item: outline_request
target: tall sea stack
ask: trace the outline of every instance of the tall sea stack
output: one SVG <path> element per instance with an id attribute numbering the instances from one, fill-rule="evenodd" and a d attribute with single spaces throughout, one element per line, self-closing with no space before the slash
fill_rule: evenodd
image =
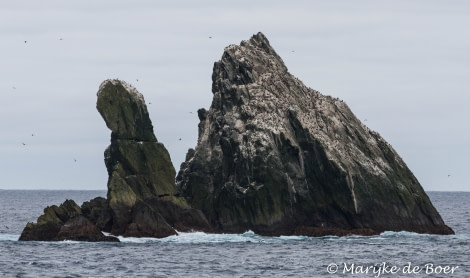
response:
<path id="1" fill-rule="evenodd" d="M 111 233 L 116 235 L 133 236 L 165 237 L 176 233 L 175 229 L 181 231 L 195 230 L 212 231 L 201 211 L 191 209 L 184 198 L 178 196 L 175 185 L 175 177 L 176 173 L 167 150 L 157 139 L 154 134 L 152 125 L 143 96 L 133 87 L 123 81 L 117 80 L 107 80 L 102 83 L 98 92 L 97 108 L 111 131 L 111 145 L 105 150 L 105 162 L 109 176 L 107 199 L 112 216 Z"/>
<path id="2" fill-rule="evenodd" d="M 343 101 L 324 95 L 307 87 L 290 73 L 263 33 L 257 33 L 250 40 L 226 47 L 221 60 L 215 63 L 212 76 L 213 101 L 209 110 L 201 109 L 197 112 L 200 118 L 198 141 L 196 149 L 190 149 L 177 177 L 177 189 L 193 208 L 202 210 L 215 230 L 219 232 L 243 232 L 250 229 L 262 235 L 283 235 L 300 234 L 308 236 L 358 234 L 376 234 L 387 230 L 394 231 L 403 230 L 424 233 L 449 234 L 454 233 L 444 222 L 417 180 L 397 153 L 378 133 L 370 130 L 358 120 Z"/>

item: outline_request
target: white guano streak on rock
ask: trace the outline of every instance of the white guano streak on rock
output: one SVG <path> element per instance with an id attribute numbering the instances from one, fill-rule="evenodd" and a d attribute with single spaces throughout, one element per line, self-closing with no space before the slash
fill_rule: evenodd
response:
<path id="1" fill-rule="evenodd" d="M 288 73 L 282 62 L 263 51 L 255 51 L 257 56 L 253 56 L 253 47 L 248 42 L 247 47 L 234 45 L 227 46 L 225 51 L 231 56 L 242 64 L 250 62 L 255 70 L 263 65 L 268 64 L 277 71 L 259 72 L 253 83 L 241 85 L 234 85 L 234 89 L 238 90 L 245 103 L 240 110 L 234 109 L 227 116 L 235 119 L 239 118 L 238 112 L 243 110 L 244 114 L 252 116 L 247 120 L 242 122 L 237 119 L 234 123 L 235 128 L 241 135 L 236 137 L 241 139 L 244 135 L 248 137 L 248 143 L 241 143 L 243 156 L 249 156 L 255 152 L 257 148 L 264 148 L 273 144 L 272 139 L 267 134 L 283 134 L 296 146 L 295 134 L 291 134 L 290 122 L 284 120 L 287 113 L 294 112 L 302 127 L 307 130 L 322 144 L 326 146 L 325 150 L 327 157 L 337 165 L 344 173 L 355 174 L 358 164 L 371 174 L 378 176 L 386 177 L 384 170 L 388 170 L 392 167 L 380 157 L 372 159 L 356 146 L 356 139 L 345 136 L 347 130 L 362 127 L 365 131 L 367 147 L 378 153 L 381 152 L 379 145 L 373 135 L 352 113 L 342 100 L 323 95 L 317 91 L 307 87 L 299 80 Z M 256 130 L 246 130 L 247 123 L 256 126 Z M 202 138 L 207 139 L 210 134 L 204 134 Z M 293 83 L 285 80 L 294 80 Z M 256 145 L 252 142 L 261 143 Z M 257 61 L 262 65 L 257 65 Z"/>
<path id="2" fill-rule="evenodd" d="M 358 212 L 357 201 L 354 189 L 354 181 L 350 170 L 348 168 L 348 180 L 347 178 L 349 189 L 350 187 L 351 195 L 352 197 L 355 210 L 356 215 Z"/>
<path id="3" fill-rule="evenodd" d="M 288 190 L 291 195 L 293 198 L 294 202 L 296 202 L 296 192 L 295 187 L 293 182 L 288 174 L 289 173 L 285 173 L 286 178 L 288 185 Z"/>
<path id="4" fill-rule="evenodd" d="M 122 80 L 116 79 L 107 79 L 100 84 L 99 91 L 97 92 L 101 92 L 103 88 L 107 83 L 111 83 L 116 86 L 120 84 L 121 85 L 130 93 L 135 96 L 135 98 L 139 100 L 146 107 L 144 98 L 142 94 L 138 92 L 136 88 L 128 83 Z"/>

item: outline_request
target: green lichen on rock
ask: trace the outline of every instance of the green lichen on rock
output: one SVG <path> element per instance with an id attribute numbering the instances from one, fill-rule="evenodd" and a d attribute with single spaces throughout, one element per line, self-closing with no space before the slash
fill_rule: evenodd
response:
<path id="1" fill-rule="evenodd" d="M 202 214 L 190 208 L 185 199 L 177 196 L 175 181 L 176 172 L 172 164 L 169 154 L 164 145 L 158 142 L 153 132 L 153 126 L 148 113 L 144 98 L 136 89 L 123 81 L 117 80 L 106 80 L 100 86 L 98 93 L 97 109 L 111 130 L 111 145 L 105 150 L 105 163 L 109 174 L 107 199 L 113 216 L 113 223 L 109 231 L 115 235 L 162 237 L 177 234 L 171 223 L 186 223 L 181 227 L 194 228 L 192 223 L 196 223 L 198 228 L 209 231 L 210 227 L 205 218 Z M 164 207 L 170 207 L 177 213 L 171 214 L 164 211 Z M 190 215 L 190 223 L 185 222 L 188 210 Z M 178 212 L 184 212 L 186 216 L 182 216 Z M 161 205 L 168 203 L 172 205 Z"/>
<path id="2" fill-rule="evenodd" d="M 153 130 L 153 126 L 149 117 L 143 96 L 133 87 L 127 83 L 117 80 L 107 80 L 101 84 L 98 94 L 97 108 L 104 119 L 108 127 L 112 132 L 114 137 L 124 139 L 132 139 L 140 141 L 157 141 Z"/>
<path id="3" fill-rule="evenodd" d="M 173 195 L 176 193 L 174 179 L 176 173 L 171 161 L 170 156 L 163 144 L 156 142 L 149 142 L 120 139 L 112 139 L 112 143 L 105 153 L 106 160 L 105 160 L 109 173 L 117 173 L 118 177 L 123 177 L 132 190 L 139 191 L 144 199 L 162 195 Z"/>

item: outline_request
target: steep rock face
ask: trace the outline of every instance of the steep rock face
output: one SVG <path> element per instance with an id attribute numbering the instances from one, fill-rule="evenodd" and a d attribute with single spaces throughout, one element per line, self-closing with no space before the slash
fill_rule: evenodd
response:
<path id="1" fill-rule="evenodd" d="M 193 229 L 209 231 L 210 227 L 202 212 L 190 208 L 184 199 L 177 196 L 174 178 L 176 174 L 168 152 L 162 144 L 158 142 L 154 134 L 152 125 L 143 96 L 134 88 L 125 82 L 117 80 L 106 80 L 101 84 L 98 92 L 97 108 L 111 131 L 111 145 L 105 150 L 105 163 L 109 174 L 107 199 L 112 217 L 110 232 L 116 235 L 162 237 L 176 234 L 175 228 L 183 231 Z"/>
<path id="2" fill-rule="evenodd" d="M 197 112 L 200 118 L 198 143 L 195 150 L 190 149 L 177 177 L 177 188 L 193 208 L 201 209 L 217 231 L 230 232 L 242 232 L 250 229 L 258 233 L 269 235 L 291 234 L 318 235 L 333 234 L 342 235 L 350 233 L 373 234 L 388 230 L 405 230 L 426 233 L 448 234 L 454 232 L 443 221 L 417 180 L 397 153 L 378 133 L 370 130 L 357 119 L 345 103 L 306 87 L 303 83 L 291 75 L 264 35 L 259 33 L 247 41 L 226 47 L 221 60 L 215 63 L 212 78 L 213 101 L 209 110 L 201 109 Z"/>
<path id="3" fill-rule="evenodd" d="M 110 231 L 112 223 L 113 223 L 112 218 L 112 212 L 108 204 L 106 199 L 102 197 L 97 197 L 89 201 L 83 203 L 81 207 L 82 214 L 93 223 L 102 231 Z"/>

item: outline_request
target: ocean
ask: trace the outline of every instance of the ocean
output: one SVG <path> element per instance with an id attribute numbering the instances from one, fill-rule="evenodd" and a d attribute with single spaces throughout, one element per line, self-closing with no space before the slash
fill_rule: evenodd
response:
<path id="1" fill-rule="evenodd" d="M 470 277 L 470 192 L 427 192 L 433 203 L 447 224 L 454 229 L 456 235 L 447 236 L 418 234 L 407 232 L 385 232 L 377 236 L 354 236 L 340 237 L 330 236 L 315 238 L 298 236 L 266 237 L 257 235 L 250 231 L 240 234 L 225 234 L 185 233 L 161 239 L 147 238 L 122 238 L 120 243 L 101 242 L 97 243 L 65 241 L 59 242 L 19 242 L 18 238 L 27 222 L 35 222 L 46 206 L 61 203 L 67 199 L 73 199 L 79 204 L 98 196 L 106 196 L 106 191 L 0 190 L 0 277 Z"/>

